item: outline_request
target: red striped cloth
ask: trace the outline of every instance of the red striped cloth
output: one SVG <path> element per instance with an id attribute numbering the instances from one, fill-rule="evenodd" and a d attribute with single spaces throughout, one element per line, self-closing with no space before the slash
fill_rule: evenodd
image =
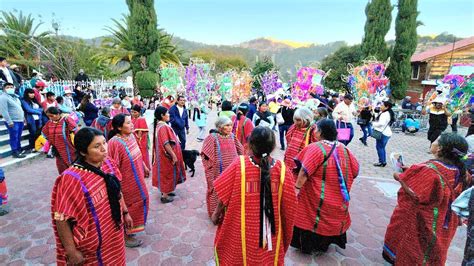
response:
<path id="1" fill-rule="evenodd" d="M 120 137 L 117 135 L 108 141 L 108 154 L 116 163 L 122 175 L 122 179 L 121 183 L 123 196 L 128 210 L 133 220 L 133 228 L 126 233 L 136 233 L 144 230 L 146 221 L 146 216 L 148 211 L 149 199 L 148 191 L 145 183 L 143 161 L 140 150 L 134 136 L 130 135 L 127 139 Z M 132 162 L 130 160 L 125 147 L 121 142 L 122 141 L 125 143 L 133 159 L 133 163 L 137 176 L 135 176 L 132 166 Z M 136 182 L 138 177 L 139 184 Z"/>
<path id="2" fill-rule="evenodd" d="M 233 132 L 236 136 L 236 137 L 240 142 L 243 145 L 245 153 L 247 154 L 249 150 L 248 144 L 248 140 L 254 128 L 254 126 L 251 119 L 247 118 L 247 117 L 242 115 L 239 120 L 237 126 L 236 124 Z M 233 124 L 234 124 L 237 117 L 238 116 L 233 116 L 232 119 Z"/>
<path id="3" fill-rule="evenodd" d="M 284 157 L 284 161 L 288 169 L 292 172 L 296 166 L 294 160 L 299 153 L 306 147 L 305 138 L 306 140 L 306 132 L 310 133 L 309 140 L 309 144 L 317 141 L 315 134 L 316 132 L 316 125 L 312 125 L 308 132 L 308 128 L 298 128 L 293 124 L 289 129 L 286 135 L 287 147 Z"/>
<path id="4" fill-rule="evenodd" d="M 59 156 L 56 156 L 56 164 L 58 169 L 59 175 L 70 166 L 74 162 L 76 158 L 75 149 L 72 143 L 70 136 L 71 133 L 75 133 L 77 129 L 77 125 L 71 118 L 67 117 L 62 117 L 58 122 L 48 121 L 45 125 L 42 130 L 43 135 L 49 142 L 52 145 L 58 150 Z"/>
<path id="5" fill-rule="evenodd" d="M 204 140 L 201 152 L 202 160 L 206 177 L 207 184 L 206 201 L 208 214 L 210 218 L 218 204 L 218 200 L 214 190 L 213 183 L 219 176 L 221 174 L 220 169 L 222 162 L 222 172 L 240 155 L 243 155 L 243 149 L 242 145 L 235 137 L 231 136 L 225 137 L 219 134 L 211 134 Z M 220 151 L 218 152 L 217 138 L 218 138 Z M 219 152 L 221 157 L 219 159 Z"/>
<path id="6" fill-rule="evenodd" d="M 217 229 L 215 240 L 215 247 L 216 255 L 220 265 L 243 265 L 242 256 L 241 225 L 241 173 L 240 160 L 236 159 L 214 183 L 215 190 L 219 198 L 227 207 L 223 222 Z M 251 162 L 247 156 L 245 158 L 246 180 L 245 210 L 246 234 L 246 249 L 247 259 L 246 263 L 249 265 L 273 265 L 275 257 L 276 241 L 277 235 L 272 235 L 272 240 L 273 250 L 271 251 L 259 247 L 260 203 L 260 192 L 259 187 L 255 188 L 252 184 L 256 184 L 260 185 L 260 169 Z M 281 208 L 278 207 L 278 188 L 280 180 L 281 162 L 277 161 L 270 170 L 271 175 L 273 203 L 275 216 L 276 231 L 278 231 L 279 218 L 281 218 L 282 230 L 282 238 L 279 254 L 278 264 L 283 266 L 285 254 L 290 244 L 292 235 L 295 210 L 297 203 L 294 187 L 294 182 L 288 169 L 286 171 L 281 204 Z M 281 217 L 277 215 L 281 211 Z"/>
<path id="7" fill-rule="evenodd" d="M 151 169 L 148 145 L 149 139 L 148 135 L 149 129 L 145 118 L 141 117 L 137 118 L 132 118 L 132 122 L 134 126 L 134 134 L 139 146 L 142 156 L 144 162 L 148 169 Z"/>
<path id="8" fill-rule="evenodd" d="M 112 119 L 109 119 L 105 126 L 103 126 L 98 122 L 98 118 L 97 118 L 95 119 L 94 119 L 91 125 L 91 127 L 95 128 L 104 132 L 104 135 L 107 139 L 108 137 L 108 135 L 112 129 Z"/>
<path id="9" fill-rule="evenodd" d="M 71 166 L 67 171 L 73 172 L 61 175 L 57 178 L 52 192 L 51 211 L 53 228 L 56 241 L 57 261 L 57 265 L 66 265 L 66 254 L 59 237 L 55 220 L 69 220 L 74 222 L 73 233 L 74 242 L 77 249 L 81 252 L 85 259 L 84 265 L 98 265 L 97 249 L 99 246 L 99 236 L 93 216 L 82 187 L 81 182 L 90 194 L 97 216 L 100 225 L 100 229 L 102 237 L 102 244 L 100 248 L 102 259 L 104 265 L 125 265 L 125 248 L 123 227 L 117 228 L 112 218 L 111 212 L 107 195 L 106 185 L 102 177 L 91 172 L 79 169 Z M 118 169 L 111 164 L 104 163 L 102 169 L 105 173 L 116 173 L 120 179 Z M 76 174 L 80 177 L 80 181 L 75 178 L 73 174 Z"/>
<path id="10" fill-rule="evenodd" d="M 436 171 L 430 168 L 426 163 L 414 165 L 400 175 L 400 179 L 417 195 L 418 201 L 411 198 L 402 187 L 398 193 L 398 203 L 393 213 L 385 235 L 384 255 L 395 261 L 397 265 L 422 265 L 425 261 L 426 265 L 445 265 L 448 249 L 458 227 L 458 218 L 450 209 L 450 200 L 454 200 L 459 193 L 453 195 L 455 179 L 458 172 L 456 168 L 448 166 L 436 161 L 431 161 L 427 163 L 433 163 L 444 178 L 440 178 Z M 451 214 L 449 223 L 445 224 L 446 213 Z"/>
<path id="11" fill-rule="evenodd" d="M 154 161 L 152 163 L 152 185 L 164 193 L 169 193 L 175 190 L 176 185 L 185 181 L 186 179 L 186 174 L 180 145 L 177 137 L 171 127 L 164 123 L 159 122 L 157 126 L 155 140 L 153 144 Z M 179 161 L 174 165 L 172 164 L 171 157 L 167 153 L 164 147 L 166 144 L 170 144 Z"/>
<path id="12" fill-rule="evenodd" d="M 321 200 L 323 184 L 323 168 L 322 164 L 324 159 L 323 152 L 318 144 L 321 143 L 328 156 L 333 145 L 322 141 L 320 142 L 311 144 L 302 151 L 296 158 L 302 165 L 308 175 L 308 179 L 301 189 L 299 196 L 297 214 L 298 219 L 295 222 L 295 226 L 303 230 L 313 231 L 315 226 L 317 214 L 317 210 Z M 324 183 L 324 194 L 320 211 L 320 219 L 315 233 L 325 236 L 337 236 L 342 234 L 347 231 L 351 223 L 350 215 L 348 209 L 350 203 L 344 203 L 340 188 L 335 160 L 332 155 L 327 161 L 327 166 Z M 344 145 L 339 142 L 337 148 L 332 152 L 337 152 L 343 176 L 347 177 L 346 184 L 348 191 L 350 191 L 354 178 L 358 175 L 359 167 L 358 161 L 352 153 L 347 149 L 347 160 L 344 151 Z"/>

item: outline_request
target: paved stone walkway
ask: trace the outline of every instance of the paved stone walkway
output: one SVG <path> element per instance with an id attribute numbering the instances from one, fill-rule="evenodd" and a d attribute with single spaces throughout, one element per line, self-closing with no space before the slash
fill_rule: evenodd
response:
<path id="1" fill-rule="evenodd" d="M 215 226 L 208 220 L 205 201 L 205 180 L 200 160 L 196 163 L 197 169 L 195 177 L 188 177 L 188 181 L 177 188 L 177 196 L 173 203 L 165 205 L 159 203 L 159 192 L 151 187 L 151 180 L 147 180 L 147 185 L 150 192 L 150 205 L 149 220 L 144 233 L 138 234 L 138 238 L 144 240 L 144 245 L 136 249 L 127 249 L 127 261 L 129 265 L 213 265 L 213 246 Z M 396 202 L 396 192 L 399 186 L 391 177 L 391 168 L 376 168 L 370 165 L 376 161 L 375 143 L 371 139 L 367 148 L 357 140 L 361 133 L 357 129 L 355 138 L 349 147 L 357 156 L 361 164 L 361 177 L 357 179 L 351 192 L 351 205 L 352 225 L 348 233 L 348 247 L 344 250 L 331 246 L 328 253 L 319 257 L 304 255 L 290 247 L 285 264 L 292 265 L 382 265 L 381 249 L 386 227 Z M 54 264 L 55 260 L 54 239 L 52 234 L 50 212 L 50 197 L 52 186 L 57 175 L 54 160 L 48 159 L 39 159 L 15 169 L 8 169 L 7 174 L 11 213 L 0 218 L 0 265 L 23 265 Z M 408 164 L 423 161 L 430 158 L 427 152 L 429 144 L 423 134 L 416 136 L 407 136 L 403 134 L 394 134 L 388 145 L 388 151 L 403 151 Z M 460 227 L 451 245 L 448 257 L 448 265 L 460 265 L 462 258 L 466 232 L 465 227 Z M 189 149 L 200 149 L 201 144 L 195 141 L 197 129 L 193 126 L 189 139 Z M 274 156 L 281 159 L 283 154 L 277 145 Z M 211 115 L 210 122 L 214 119 L 215 115 Z"/>

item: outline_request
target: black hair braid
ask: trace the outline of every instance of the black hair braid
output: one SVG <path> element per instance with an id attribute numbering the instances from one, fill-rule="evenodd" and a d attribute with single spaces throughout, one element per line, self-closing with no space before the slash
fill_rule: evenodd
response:
<path id="1" fill-rule="evenodd" d="M 120 230 L 121 220 L 122 216 L 120 203 L 121 195 L 121 187 L 120 182 L 116 176 L 112 174 L 105 173 L 100 169 L 91 165 L 85 161 L 85 156 L 82 154 L 87 154 L 88 146 L 91 144 L 95 137 L 103 136 L 103 132 L 95 128 L 89 127 L 84 127 L 77 132 L 74 145 L 76 149 L 77 158 L 75 164 L 100 176 L 103 177 L 106 186 L 110 209 L 111 209 L 111 213 L 117 229 Z"/>
<path id="2" fill-rule="evenodd" d="M 466 178 L 467 170 L 466 164 L 464 163 L 462 159 L 468 151 L 468 145 L 466 140 L 461 136 L 454 133 L 443 133 L 440 137 L 438 141 L 440 148 L 441 148 L 439 156 L 450 164 L 454 165 L 459 171 L 459 177 L 458 182 L 454 185 L 457 186 L 462 181 L 463 190 L 468 187 L 468 183 Z"/>
<path id="3" fill-rule="evenodd" d="M 156 143 L 156 133 L 158 120 L 156 116 L 154 116 L 153 124 L 154 130 L 153 128 L 153 133 L 152 148 L 153 146 L 152 155 L 152 161 L 153 163 L 156 155 L 155 154 L 155 148 L 157 144 Z"/>
<path id="4" fill-rule="evenodd" d="M 117 177 L 113 174 L 103 172 L 102 170 L 91 165 L 86 162 L 82 156 L 78 161 L 78 164 L 88 170 L 104 178 L 105 185 L 106 183 L 107 194 L 111 211 L 112 217 L 116 225 L 116 229 L 120 229 L 121 224 L 122 220 L 122 215 L 120 202 L 121 196 L 121 186 L 120 182 Z"/>

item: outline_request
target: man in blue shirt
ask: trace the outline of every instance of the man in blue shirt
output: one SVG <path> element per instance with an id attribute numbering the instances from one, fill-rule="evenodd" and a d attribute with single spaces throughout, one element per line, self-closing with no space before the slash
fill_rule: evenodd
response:
<path id="1" fill-rule="evenodd" d="M 247 113 L 246 117 L 250 119 L 253 119 L 253 117 L 257 110 L 256 104 L 257 100 L 253 95 L 249 100 L 249 111 Z"/>
<path id="2" fill-rule="evenodd" d="M 185 104 L 186 100 L 185 100 L 184 96 L 180 95 L 177 99 L 177 103 L 169 109 L 170 119 L 170 124 L 175 133 L 178 137 L 180 141 L 181 149 L 184 150 L 186 143 L 186 134 L 189 134 L 188 112 L 186 109 Z"/>

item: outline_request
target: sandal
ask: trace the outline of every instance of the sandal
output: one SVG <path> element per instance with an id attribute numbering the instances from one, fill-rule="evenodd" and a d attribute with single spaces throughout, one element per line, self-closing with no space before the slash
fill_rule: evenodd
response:
<path id="1" fill-rule="evenodd" d="M 138 239 L 135 239 L 131 240 L 126 240 L 125 242 L 125 246 L 129 248 L 135 248 L 141 246 L 143 243 L 143 241 Z"/>
<path id="2" fill-rule="evenodd" d="M 168 203 L 172 202 L 175 200 L 172 198 L 168 197 L 166 198 L 162 197 L 161 199 L 161 203 L 165 204 Z"/>

